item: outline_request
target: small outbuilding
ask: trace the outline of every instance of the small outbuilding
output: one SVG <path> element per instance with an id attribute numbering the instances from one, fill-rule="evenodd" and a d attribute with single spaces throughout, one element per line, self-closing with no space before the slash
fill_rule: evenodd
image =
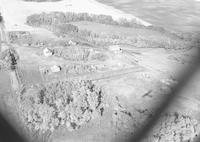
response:
<path id="1" fill-rule="evenodd" d="M 61 71 L 61 66 L 55 65 L 50 68 L 51 70 L 51 72 L 56 73 Z"/>
<path id="2" fill-rule="evenodd" d="M 49 57 L 53 55 L 53 51 L 47 48 L 46 47 L 43 51 L 43 53 L 45 57 Z"/>
<path id="3" fill-rule="evenodd" d="M 68 43 L 69 45 L 73 45 L 73 46 L 77 45 L 77 43 L 71 40 L 69 40 Z"/>

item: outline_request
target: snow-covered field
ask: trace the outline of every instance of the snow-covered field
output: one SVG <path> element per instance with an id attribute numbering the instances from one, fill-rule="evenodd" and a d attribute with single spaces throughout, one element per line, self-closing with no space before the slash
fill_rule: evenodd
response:
<path id="1" fill-rule="evenodd" d="M 200 16 L 199 18 L 200 12 L 200 5 L 199 0 L 116 0 L 96 0 L 98 1 L 129 13 L 141 18 L 146 21 L 150 22 L 152 24 L 157 26 L 161 26 L 171 30 L 177 30 L 187 32 L 195 32 L 199 31 L 200 23 Z"/>

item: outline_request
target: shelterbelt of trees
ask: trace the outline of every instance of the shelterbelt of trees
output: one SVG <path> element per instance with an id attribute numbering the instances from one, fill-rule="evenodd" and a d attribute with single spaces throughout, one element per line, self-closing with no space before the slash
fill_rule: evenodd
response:
<path id="1" fill-rule="evenodd" d="M 45 25 L 49 25 L 61 23 L 75 22 L 82 21 L 87 21 L 99 23 L 111 25 L 116 25 L 130 27 L 143 26 L 138 24 L 137 23 L 134 19 L 130 21 L 129 21 L 125 18 L 121 18 L 119 21 L 113 20 L 112 16 L 106 15 L 98 15 L 85 13 L 81 13 L 65 12 L 67 13 L 61 12 L 56 12 L 44 13 L 44 12 L 40 14 L 34 14 L 30 16 L 28 16 L 27 20 L 27 24 L 33 26 Z"/>

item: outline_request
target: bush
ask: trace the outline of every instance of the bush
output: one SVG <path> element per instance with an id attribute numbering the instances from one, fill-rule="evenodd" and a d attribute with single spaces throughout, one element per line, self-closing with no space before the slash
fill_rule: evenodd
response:
<path id="1" fill-rule="evenodd" d="M 124 18 L 120 18 L 118 24 L 122 26 L 129 27 L 131 27 L 131 23 L 129 22 L 128 21 L 128 20 Z"/>
<path id="2" fill-rule="evenodd" d="M 8 37 L 10 42 L 13 43 L 27 43 L 28 44 L 32 42 L 32 36 L 30 32 L 24 31 L 12 31 L 8 33 Z"/>
<path id="3" fill-rule="evenodd" d="M 84 60 L 84 61 L 88 60 L 88 59 L 90 52 L 89 50 L 76 46 L 71 46 L 73 47 L 61 48 L 57 48 L 53 50 L 55 56 L 61 57 L 67 60 L 76 61 Z"/>
<path id="4" fill-rule="evenodd" d="M 91 57 L 91 60 L 101 61 L 105 61 L 109 58 L 106 54 L 102 53 L 95 53 L 97 54 L 93 54 Z"/>
<path id="5" fill-rule="evenodd" d="M 78 64 L 75 64 L 71 65 L 65 66 L 64 70 L 65 70 L 66 75 L 73 74 L 82 74 L 96 72 L 96 67 L 94 65 L 90 65 Z"/>
<path id="6" fill-rule="evenodd" d="M 63 35 L 73 33 L 77 33 L 79 31 L 78 27 L 71 24 L 58 24 L 60 25 L 55 25 L 53 28 L 55 34 L 58 35 Z"/>

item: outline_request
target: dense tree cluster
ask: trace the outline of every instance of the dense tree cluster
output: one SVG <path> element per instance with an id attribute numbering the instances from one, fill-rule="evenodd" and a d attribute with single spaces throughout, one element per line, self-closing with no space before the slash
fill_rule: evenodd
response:
<path id="1" fill-rule="evenodd" d="M 66 23 L 72 22 L 85 21 L 89 21 L 99 23 L 112 25 L 116 25 L 130 27 L 135 26 L 140 26 L 142 25 L 137 25 L 135 20 L 129 21 L 126 19 L 125 18 L 121 19 L 118 21 L 113 20 L 112 16 L 104 15 L 97 15 L 93 14 L 89 15 L 88 13 L 75 13 L 69 12 L 65 13 L 61 12 L 57 12 L 45 13 L 44 12 L 40 14 L 34 14 L 30 16 L 28 16 L 27 20 L 27 24 L 33 26 L 51 25 Z"/>
<path id="2" fill-rule="evenodd" d="M 27 88 L 23 92 L 19 97 L 20 108 L 21 112 L 21 116 L 29 128 L 32 129 L 44 131 L 50 130 L 52 131 L 60 126 L 64 125 L 70 130 L 74 130 L 78 129 L 82 125 L 89 122 L 92 119 L 99 115 L 103 115 L 104 107 L 103 91 L 96 85 L 90 81 L 76 80 L 78 81 L 58 81 L 43 85 L 38 85 Z"/>
<path id="3" fill-rule="evenodd" d="M 1 51 L 0 58 L 0 64 L 1 64 L 0 66 L 4 68 L 5 69 L 11 70 L 16 68 L 15 67 L 17 64 L 18 59 L 19 61 L 19 56 L 15 50 L 13 49 L 8 49 L 4 50 L 2 53 Z"/>
<path id="4" fill-rule="evenodd" d="M 194 141 L 194 138 L 198 136 L 200 131 L 200 126 L 198 123 L 198 121 L 188 116 L 179 114 L 177 113 L 173 113 L 175 114 L 168 114 L 164 115 L 158 125 L 156 125 L 154 130 L 153 131 L 153 135 L 155 139 L 157 139 L 158 142 L 164 142 L 162 141 L 169 142 L 190 142 Z"/>

